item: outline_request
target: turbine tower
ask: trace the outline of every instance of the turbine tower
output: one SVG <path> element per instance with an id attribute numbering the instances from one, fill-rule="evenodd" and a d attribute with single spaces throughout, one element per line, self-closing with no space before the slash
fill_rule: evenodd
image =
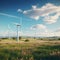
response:
<path id="1" fill-rule="evenodd" d="M 18 31 L 20 24 L 15 25 L 17 26 L 17 40 L 19 43 L 19 31 Z"/>
<path id="2" fill-rule="evenodd" d="M 17 40 L 19 43 L 19 28 L 21 25 L 17 23 L 13 23 L 16 25 L 17 29 Z"/>

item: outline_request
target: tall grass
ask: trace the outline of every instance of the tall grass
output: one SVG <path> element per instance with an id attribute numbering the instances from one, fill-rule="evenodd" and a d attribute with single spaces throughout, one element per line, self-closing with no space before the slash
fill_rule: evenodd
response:
<path id="1" fill-rule="evenodd" d="M 14 45 L 8 44 L 3 44 L 5 45 L 0 44 L 0 60 L 60 60 L 60 45 L 49 46 L 45 45 L 44 47 L 44 45 L 40 46 L 41 45 L 37 46 L 31 46 L 33 45 L 29 46 L 28 44 L 28 46 L 24 44 L 25 45 L 17 44 L 12 44 Z M 2 47 L 3 46 L 5 47 Z"/>
<path id="2" fill-rule="evenodd" d="M 34 40 L 30 39 L 33 41 L 28 40 L 26 41 L 24 40 L 24 42 L 22 42 L 20 41 L 19 43 L 13 40 L 8 41 L 10 40 L 6 40 L 0 41 L 0 60 L 60 60 L 60 42 L 58 41 L 59 42 L 49 41 L 44 41 L 46 42 L 38 40 Z M 22 40 L 22 41 L 23 41 L 23 40 Z"/>

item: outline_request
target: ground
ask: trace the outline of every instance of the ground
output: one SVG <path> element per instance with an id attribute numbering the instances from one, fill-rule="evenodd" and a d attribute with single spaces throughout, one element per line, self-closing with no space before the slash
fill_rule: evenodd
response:
<path id="1" fill-rule="evenodd" d="M 30 38 L 28 39 L 23 39 L 19 40 L 19 42 L 13 39 L 2 39 L 4 40 L 0 39 L 0 60 L 58 60 L 56 59 L 60 60 L 60 56 L 59 58 L 60 54 L 60 40 L 42 40 Z M 26 41 L 27 40 L 29 41 Z"/>

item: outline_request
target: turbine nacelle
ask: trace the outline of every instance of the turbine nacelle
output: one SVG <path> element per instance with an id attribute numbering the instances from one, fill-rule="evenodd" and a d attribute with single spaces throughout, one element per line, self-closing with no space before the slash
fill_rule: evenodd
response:
<path id="1" fill-rule="evenodd" d="M 12 23 L 17 26 L 21 26 L 21 24 L 17 23 Z"/>

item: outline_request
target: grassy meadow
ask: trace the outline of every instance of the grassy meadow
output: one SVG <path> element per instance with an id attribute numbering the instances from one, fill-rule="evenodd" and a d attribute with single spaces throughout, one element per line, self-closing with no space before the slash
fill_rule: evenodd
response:
<path id="1" fill-rule="evenodd" d="M 21 38 L 19 42 L 16 41 L 16 39 L 0 39 L 0 60 L 60 60 L 60 40 L 53 40 L 43 39 L 29 38 L 25 39 L 27 38 L 22 38 L 22 40 Z"/>

